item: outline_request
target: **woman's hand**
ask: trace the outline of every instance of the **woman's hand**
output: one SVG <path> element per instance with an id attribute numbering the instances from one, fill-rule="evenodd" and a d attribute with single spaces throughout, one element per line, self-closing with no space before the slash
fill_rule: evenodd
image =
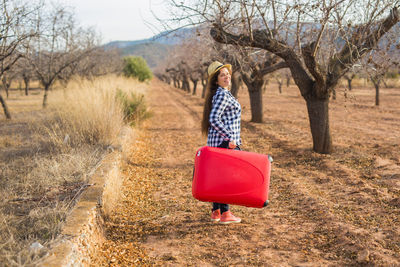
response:
<path id="1" fill-rule="evenodd" d="M 235 141 L 230 141 L 229 144 L 229 149 L 233 149 L 237 147 L 237 145 Z"/>

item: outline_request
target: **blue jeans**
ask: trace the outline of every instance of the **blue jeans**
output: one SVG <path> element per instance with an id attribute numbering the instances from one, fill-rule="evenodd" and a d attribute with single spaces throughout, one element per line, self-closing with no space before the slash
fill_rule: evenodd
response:
<path id="1" fill-rule="evenodd" d="M 228 204 L 218 203 L 212 203 L 212 211 L 214 211 L 218 209 L 220 209 L 221 214 L 229 210 L 230 209 Z M 217 147 L 224 148 L 229 148 L 229 141 L 224 141 Z M 233 149 L 236 150 L 241 150 L 239 146 Z"/>

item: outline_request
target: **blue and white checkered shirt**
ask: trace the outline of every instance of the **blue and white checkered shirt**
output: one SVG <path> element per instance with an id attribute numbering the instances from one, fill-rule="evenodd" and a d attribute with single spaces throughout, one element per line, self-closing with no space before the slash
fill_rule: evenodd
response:
<path id="1" fill-rule="evenodd" d="M 241 117 L 241 107 L 239 103 L 236 99 L 230 92 L 230 91 L 219 86 L 212 100 L 212 107 L 209 118 L 210 126 L 208 132 L 207 146 L 216 147 L 221 144 L 224 140 L 235 141 L 237 145 L 241 145 L 240 131 Z"/>

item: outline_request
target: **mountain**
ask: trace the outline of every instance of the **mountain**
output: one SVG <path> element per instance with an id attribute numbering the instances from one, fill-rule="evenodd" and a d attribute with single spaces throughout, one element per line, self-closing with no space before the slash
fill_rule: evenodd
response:
<path id="1" fill-rule="evenodd" d="M 122 56 L 139 56 L 143 57 L 146 61 L 150 68 L 155 68 L 158 64 L 158 63 L 164 59 L 170 49 L 175 45 L 180 43 L 195 31 L 194 27 L 185 29 L 180 29 L 176 31 L 166 31 L 147 39 L 128 41 L 113 41 L 108 43 L 103 46 L 108 49 L 116 48 L 120 50 Z"/>

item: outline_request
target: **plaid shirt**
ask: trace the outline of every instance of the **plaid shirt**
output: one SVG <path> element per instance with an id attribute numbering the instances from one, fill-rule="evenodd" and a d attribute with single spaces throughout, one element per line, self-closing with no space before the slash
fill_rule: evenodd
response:
<path id="1" fill-rule="evenodd" d="M 240 131 L 241 115 L 241 107 L 239 103 L 236 99 L 230 92 L 230 91 L 219 86 L 212 100 L 212 107 L 209 118 L 210 126 L 208 132 L 207 146 L 216 147 L 221 144 L 223 140 L 235 141 L 237 145 L 241 145 Z"/>

